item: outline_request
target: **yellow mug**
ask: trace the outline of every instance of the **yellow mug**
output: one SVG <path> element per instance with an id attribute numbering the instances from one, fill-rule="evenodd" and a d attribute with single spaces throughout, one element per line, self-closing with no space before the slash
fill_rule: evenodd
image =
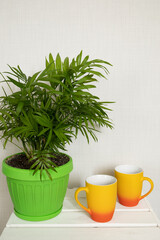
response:
<path id="1" fill-rule="evenodd" d="M 139 203 L 139 201 L 145 197 L 150 194 L 153 189 L 154 185 L 152 180 L 150 178 L 146 177 L 143 176 L 143 170 L 139 167 L 132 165 L 120 165 L 115 168 L 115 176 L 117 179 L 117 193 L 119 202 L 123 205 L 126 206 L 130 207 L 135 206 Z M 148 181 L 150 183 L 151 187 L 149 191 L 146 194 L 142 195 L 141 195 L 143 183 L 144 180 Z"/>
<path id="2" fill-rule="evenodd" d="M 88 212 L 93 220 L 99 222 L 106 222 L 111 220 L 113 216 L 115 208 L 117 195 L 117 180 L 115 177 L 107 175 L 95 175 L 88 177 L 86 180 L 86 187 L 81 187 L 76 190 L 75 194 L 75 198 L 77 202 L 84 210 Z M 84 191 L 86 192 L 88 208 L 87 208 L 80 203 L 78 199 L 78 195 L 80 191 Z"/>

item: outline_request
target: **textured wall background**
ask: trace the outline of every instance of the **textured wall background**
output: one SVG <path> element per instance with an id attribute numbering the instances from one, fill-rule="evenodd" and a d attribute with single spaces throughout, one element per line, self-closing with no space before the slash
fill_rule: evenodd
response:
<path id="1" fill-rule="evenodd" d="M 149 198 L 154 208 L 160 216 L 159 202 L 160 190 L 158 189 L 160 180 L 160 149 L 159 145 L 160 139 L 160 30 L 160 0 L 83 0 L 79 1 L 71 0 L 0 0 L 0 71 L 7 71 L 7 64 L 14 66 L 19 64 L 25 72 L 29 75 L 44 67 L 45 57 L 51 52 L 55 56 L 59 51 L 63 59 L 66 55 L 71 58 L 78 54 L 82 48 L 85 55 L 89 54 L 91 58 L 99 58 L 104 59 L 110 62 L 114 65 L 110 70 L 109 81 L 100 80 L 96 93 L 102 100 L 115 101 L 117 102 L 111 106 L 114 111 L 110 115 L 113 120 L 115 126 L 114 130 L 105 129 L 101 129 L 101 134 L 98 134 L 99 140 L 97 144 L 91 141 L 90 146 L 81 136 L 68 147 L 68 153 L 73 157 L 74 163 L 74 169 L 70 176 L 70 181 L 69 186 L 74 187 L 80 185 L 84 185 L 84 181 L 86 177 L 92 174 L 100 173 L 113 174 L 113 170 L 116 165 L 126 163 L 139 165 L 144 169 L 145 175 L 152 178 L 155 184 L 155 189 Z M 2 230 L 12 210 L 12 205 L 9 196 L 5 179 L 0 170 L 0 231 Z M 0 157 L 1 161 L 8 155 L 18 151 L 14 146 L 10 145 L 4 150 L 1 143 L 0 148 L 1 155 Z M 146 191 L 149 186 L 145 184 Z"/>

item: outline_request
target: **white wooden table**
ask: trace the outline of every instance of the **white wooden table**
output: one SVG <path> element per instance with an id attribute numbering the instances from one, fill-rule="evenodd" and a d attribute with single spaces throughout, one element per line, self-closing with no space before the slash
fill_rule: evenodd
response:
<path id="1" fill-rule="evenodd" d="M 55 218 L 46 221 L 38 222 L 30 222 L 22 220 L 17 217 L 12 213 L 0 238 L 0 240 L 33 240 L 47 240 L 51 239 L 62 240 L 81 240 L 94 240 L 105 239 L 109 238 L 109 240 L 115 239 L 132 240 L 134 239 L 139 240 L 160 240 L 160 222 L 153 211 L 150 205 L 146 199 L 142 200 L 136 207 L 129 208 L 121 205 L 117 202 L 115 212 L 113 218 L 110 222 L 104 223 L 98 223 L 93 221 L 90 217 L 88 213 L 81 209 L 74 199 L 74 195 L 75 189 L 68 189 L 64 202 L 63 210 L 60 215 Z M 79 194 L 79 199 L 82 204 L 86 205 L 86 199 L 83 192 Z"/>

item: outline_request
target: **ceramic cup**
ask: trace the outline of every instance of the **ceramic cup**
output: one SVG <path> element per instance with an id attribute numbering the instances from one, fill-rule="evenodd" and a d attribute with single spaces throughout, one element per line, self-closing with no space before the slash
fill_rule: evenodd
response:
<path id="1" fill-rule="evenodd" d="M 111 220 L 113 216 L 115 208 L 117 195 L 117 180 L 115 177 L 107 175 L 95 175 L 88 177 L 85 182 L 86 182 L 86 187 L 81 187 L 76 190 L 75 194 L 75 198 L 77 202 L 84 210 L 88 212 L 93 220 L 97 222 L 106 222 Z M 86 192 L 88 208 L 87 208 L 80 203 L 78 199 L 78 195 L 80 191 L 84 191 Z"/>
<path id="2" fill-rule="evenodd" d="M 143 170 L 139 167 L 132 165 L 120 165 L 115 168 L 115 176 L 117 179 L 117 193 L 119 202 L 123 205 L 126 206 L 132 207 L 137 205 L 141 199 L 145 198 L 146 196 L 150 194 L 154 187 L 153 182 L 150 178 L 146 177 L 143 176 Z M 151 187 L 149 191 L 146 194 L 142 195 L 141 195 L 143 183 L 144 180 L 148 181 L 150 183 Z"/>

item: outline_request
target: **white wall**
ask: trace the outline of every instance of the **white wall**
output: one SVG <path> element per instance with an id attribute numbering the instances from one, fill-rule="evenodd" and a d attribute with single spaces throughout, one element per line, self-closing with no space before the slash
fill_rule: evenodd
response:
<path id="1" fill-rule="evenodd" d="M 99 58 L 104 59 L 110 62 L 114 65 L 110 70 L 109 81 L 101 80 L 95 93 L 100 96 L 102 100 L 115 101 L 117 102 L 111 106 L 114 111 L 110 115 L 113 120 L 115 126 L 114 130 L 105 129 L 101 129 L 101 134 L 98 134 L 99 142 L 95 144 L 92 140 L 89 146 L 81 136 L 68 147 L 68 153 L 73 157 L 74 163 L 74 169 L 70 176 L 70 187 L 83 185 L 86 177 L 92 174 L 99 173 L 113 174 L 113 170 L 116 165 L 126 163 L 140 165 L 144 170 L 146 176 L 150 176 L 154 181 L 155 185 L 155 189 L 149 198 L 151 201 L 155 210 L 160 214 L 158 193 L 158 189 L 160 181 L 160 149 L 159 145 L 160 141 L 160 49 L 160 0 L 83 0 L 79 1 L 71 0 L 0 0 L 0 71 L 7 71 L 7 64 L 14 66 L 19 64 L 25 72 L 29 75 L 44 67 L 45 57 L 51 52 L 55 55 L 59 51 L 63 59 L 66 55 L 71 58 L 77 54 L 83 49 L 85 55 L 89 54 L 91 58 Z M 0 172 L 0 226 L 2 230 L 12 209 L 12 205 L 9 196 L 4 176 Z M 1 161 L 8 155 L 18 151 L 14 146 L 9 145 L 5 151 L 0 145 L 1 151 Z"/>

